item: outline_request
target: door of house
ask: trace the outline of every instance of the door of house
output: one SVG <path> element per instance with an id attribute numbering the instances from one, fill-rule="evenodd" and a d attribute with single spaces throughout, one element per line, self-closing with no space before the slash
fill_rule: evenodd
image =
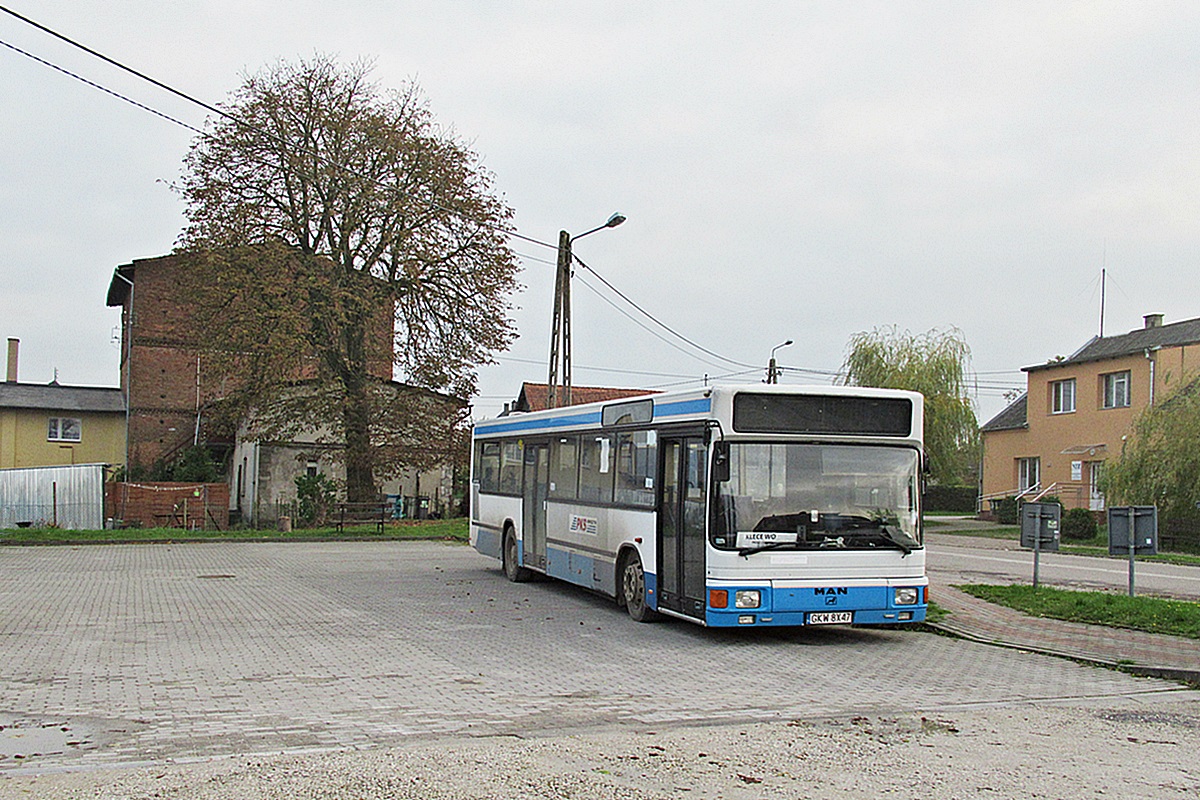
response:
<path id="1" fill-rule="evenodd" d="M 1105 509 L 1105 498 L 1103 493 L 1099 487 L 1099 481 L 1103 463 L 1102 461 L 1087 462 L 1088 481 L 1089 489 L 1089 509 L 1093 511 L 1101 511 Z"/>

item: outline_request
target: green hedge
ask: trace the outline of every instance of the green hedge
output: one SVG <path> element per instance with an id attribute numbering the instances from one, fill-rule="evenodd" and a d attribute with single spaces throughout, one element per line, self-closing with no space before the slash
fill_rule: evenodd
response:
<path id="1" fill-rule="evenodd" d="M 976 512 L 977 490 L 973 487 L 947 486 L 936 485 L 927 487 L 924 497 L 925 510 L 936 512 L 954 512 L 972 514 Z"/>

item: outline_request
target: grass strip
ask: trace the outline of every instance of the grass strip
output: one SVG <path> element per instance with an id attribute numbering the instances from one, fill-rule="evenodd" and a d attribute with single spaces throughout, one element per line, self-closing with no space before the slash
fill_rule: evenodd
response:
<path id="1" fill-rule="evenodd" d="M 1132 597 L 1102 592 L 1077 591 L 1025 585 L 998 585 L 970 584 L 955 587 L 973 596 L 1035 616 L 1200 639 L 1200 603 L 1148 597 Z"/>
<path id="2" fill-rule="evenodd" d="M 184 530 L 177 528 L 132 528 L 116 530 L 69 530 L 56 528 L 20 529 L 0 531 L 0 545 L 62 545 L 206 542 L 368 541 L 429 540 L 468 541 L 468 524 L 465 518 L 447 520 L 405 521 L 385 524 L 382 535 L 373 524 L 346 527 L 343 533 L 333 528 L 299 528 L 289 532 L 274 530 L 235 529 L 223 531 Z"/>

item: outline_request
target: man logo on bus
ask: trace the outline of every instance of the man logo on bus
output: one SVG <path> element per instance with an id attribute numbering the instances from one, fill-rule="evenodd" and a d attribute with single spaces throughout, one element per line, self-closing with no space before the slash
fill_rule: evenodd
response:
<path id="1" fill-rule="evenodd" d="M 814 594 L 819 595 L 848 595 L 848 589 L 844 587 L 818 587 L 814 589 Z"/>

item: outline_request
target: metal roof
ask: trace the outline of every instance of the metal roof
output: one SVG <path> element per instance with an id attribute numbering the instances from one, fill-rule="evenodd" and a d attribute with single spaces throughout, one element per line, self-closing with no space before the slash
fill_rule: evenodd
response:
<path id="1" fill-rule="evenodd" d="M 1148 350 L 1200 343 L 1200 318 L 1168 324 L 1136 329 L 1125 334 L 1105 337 L 1095 337 L 1067 359 L 1039 365 L 1024 367 L 1023 371 L 1030 372 L 1060 367 L 1073 364 L 1141 354 Z"/>
<path id="2" fill-rule="evenodd" d="M 120 388 L 62 386 L 56 383 L 44 384 L 10 383 L 4 381 L 0 386 L 0 408 L 14 408 L 85 412 L 125 412 L 125 404 Z"/>
<path id="3" fill-rule="evenodd" d="M 982 426 L 981 430 L 986 432 L 1027 428 L 1027 393 L 1022 395 L 989 421 Z"/>

